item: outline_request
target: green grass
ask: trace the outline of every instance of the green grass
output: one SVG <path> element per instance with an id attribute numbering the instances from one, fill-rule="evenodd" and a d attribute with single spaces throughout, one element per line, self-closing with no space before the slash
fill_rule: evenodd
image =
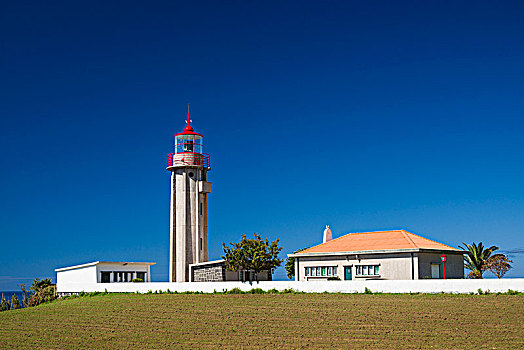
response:
<path id="1" fill-rule="evenodd" d="M 486 349 L 524 349 L 524 295 L 438 295 L 336 294 L 287 294 L 120 294 L 73 298 L 31 308 L 0 313 L 0 349 L 105 349 L 228 348 L 281 349 L 285 348 L 396 349 L 420 348 L 451 349 L 473 348 Z"/>

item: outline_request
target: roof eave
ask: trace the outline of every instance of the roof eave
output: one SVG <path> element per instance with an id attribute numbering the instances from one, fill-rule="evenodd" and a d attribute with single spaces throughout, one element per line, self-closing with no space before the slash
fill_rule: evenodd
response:
<path id="1" fill-rule="evenodd" d="M 459 254 L 466 254 L 467 252 L 462 250 L 448 249 L 426 248 L 407 248 L 403 249 L 390 249 L 376 250 L 354 251 L 332 252 L 323 252 L 301 253 L 289 254 L 286 256 L 295 258 L 298 257 L 303 257 L 328 256 L 339 256 L 361 254 L 374 254 L 395 253 L 418 252 L 425 252 L 423 251 L 432 252 L 445 252 Z"/>
<path id="2" fill-rule="evenodd" d="M 209 265 L 218 264 L 226 261 L 223 259 L 218 259 L 220 260 L 216 260 L 210 261 L 197 263 L 193 264 L 189 264 L 190 267 L 194 266 L 198 266 Z"/>
<path id="3" fill-rule="evenodd" d="M 156 262 L 122 262 L 102 261 L 97 261 L 93 262 L 77 265 L 60 268 L 55 269 L 55 272 L 58 272 L 72 270 L 82 268 L 99 265 L 101 264 L 126 265 L 147 265 L 151 266 L 156 264 Z"/>

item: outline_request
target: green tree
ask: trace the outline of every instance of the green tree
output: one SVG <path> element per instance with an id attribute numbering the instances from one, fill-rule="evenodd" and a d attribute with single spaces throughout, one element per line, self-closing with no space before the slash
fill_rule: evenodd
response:
<path id="1" fill-rule="evenodd" d="M 499 278 L 501 278 L 512 268 L 511 264 L 513 261 L 508 258 L 503 254 L 495 254 L 488 258 L 483 266 L 484 269 L 489 271 Z"/>
<path id="2" fill-rule="evenodd" d="M 482 278 L 482 274 L 486 271 L 485 264 L 486 262 L 493 252 L 500 248 L 496 246 L 492 246 L 488 248 L 485 248 L 482 242 L 479 242 L 477 246 L 474 242 L 470 245 L 463 243 L 464 246 L 460 246 L 458 247 L 466 251 L 467 251 L 467 255 L 464 256 L 465 268 L 474 272 L 477 278 Z"/>
<path id="3" fill-rule="evenodd" d="M 56 299 L 56 293 L 55 286 L 52 284 L 51 279 L 47 278 L 42 280 L 36 278 L 30 288 L 32 292 L 31 297 L 29 302 L 29 306 L 35 306 L 45 302 L 48 302 Z"/>
<path id="4" fill-rule="evenodd" d="M 21 306 L 20 302 L 18 298 L 15 294 L 13 294 L 11 300 L 11 309 L 19 309 Z"/>
<path id="5" fill-rule="evenodd" d="M 228 247 L 224 242 L 223 247 L 224 254 L 222 257 L 225 261 L 225 266 L 228 271 L 244 271 L 246 270 L 255 272 L 255 279 L 258 272 L 266 270 L 271 270 L 281 265 L 283 260 L 277 257 L 282 248 L 278 246 L 279 239 L 270 243 L 267 238 L 263 240 L 260 235 L 254 233 L 254 239 L 248 239 L 245 235 L 241 235 L 240 243 L 230 242 Z"/>
<path id="6" fill-rule="evenodd" d="M 27 290 L 25 284 L 21 284 L 20 286 L 22 293 L 22 299 L 21 304 L 23 308 L 25 308 L 29 306 L 30 298 L 29 300 L 30 294 Z"/>
<path id="7" fill-rule="evenodd" d="M 286 274 L 287 272 L 287 277 L 290 279 L 294 278 L 295 274 L 295 258 L 293 257 L 288 257 L 285 264 Z M 309 249 L 309 247 L 304 248 L 300 249 L 299 249 L 293 252 L 293 254 Z"/>
<path id="8" fill-rule="evenodd" d="M 0 303 L 0 311 L 6 311 L 10 309 L 10 305 L 9 302 L 7 302 L 2 293 L 2 297 Z"/>

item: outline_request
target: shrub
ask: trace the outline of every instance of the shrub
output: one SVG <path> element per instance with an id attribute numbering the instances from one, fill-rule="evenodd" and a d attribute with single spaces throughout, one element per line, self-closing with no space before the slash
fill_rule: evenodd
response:
<path id="1" fill-rule="evenodd" d="M 2 294 L 2 298 L 0 302 L 0 311 L 6 311 L 10 309 L 10 305 L 6 300 Z"/>
<path id="2" fill-rule="evenodd" d="M 468 273 L 467 278 L 472 279 L 480 279 L 482 278 L 482 274 L 478 271 L 474 270 L 476 271 L 470 271 L 472 272 Z"/>
<path id="3" fill-rule="evenodd" d="M 264 294 L 266 293 L 263 289 L 259 288 L 254 288 L 249 291 L 250 294 Z"/>
<path id="4" fill-rule="evenodd" d="M 21 306 L 20 302 L 18 298 L 14 293 L 11 299 L 11 309 L 19 309 Z"/>
<path id="5" fill-rule="evenodd" d="M 365 294 L 373 294 L 373 293 L 369 288 L 365 287 L 364 295 Z"/>
<path id="6" fill-rule="evenodd" d="M 282 292 L 282 293 L 287 294 L 293 294 L 297 292 L 294 289 L 290 288 L 286 289 L 285 288 Z"/>
<path id="7" fill-rule="evenodd" d="M 144 280 L 140 278 L 134 278 L 132 281 L 132 282 L 137 283 L 144 282 Z"/>
<path id="8" fill-rule="evenodd" d="M 241 289 L 237 287 L 236 287 L 232 289 L 231 290 L 226 292 L 228 294 L 241 294 L 243 293 Z"/>
<path id="9" fill-rule="evenodd" d="M 327 280 L 330 281 L 336 280 L 340 281 L 341 280 L 340 277 L 336 276 L 330 276 L 332 277 L 328 277 Z"/>
<path id="10" fill-rule="evenodd" d="M 30 289 L 33 291 L 29 302 L 29 306 L 36 306 L 40 304 L 52 301 L 56 299 L 56 289 L 49 278 L 41 280 L 38 278 L 36 278 L 33 283 Z"/>

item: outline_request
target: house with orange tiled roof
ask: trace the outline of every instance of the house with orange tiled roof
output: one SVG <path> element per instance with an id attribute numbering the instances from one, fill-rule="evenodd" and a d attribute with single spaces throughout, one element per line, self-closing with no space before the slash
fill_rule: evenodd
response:
<path id="1" fill-rule="evenodd" d="M 325 280 L 329 278 L 339 278 L 343 280 L 366 280 L 373 279 L 396 280 L 407 280 L 431 278 L 445 278 L 450 279 L 464 278 L 464 272 L 463 251 L 403 230 L 350 233 L 335 239 L 331 239 L 332 235 L 328 225 L 324 233 L 324 242 L 320 244 L 294 254 L 287 255 L 295 259 L 295 280 L 303 281 Z"/>

